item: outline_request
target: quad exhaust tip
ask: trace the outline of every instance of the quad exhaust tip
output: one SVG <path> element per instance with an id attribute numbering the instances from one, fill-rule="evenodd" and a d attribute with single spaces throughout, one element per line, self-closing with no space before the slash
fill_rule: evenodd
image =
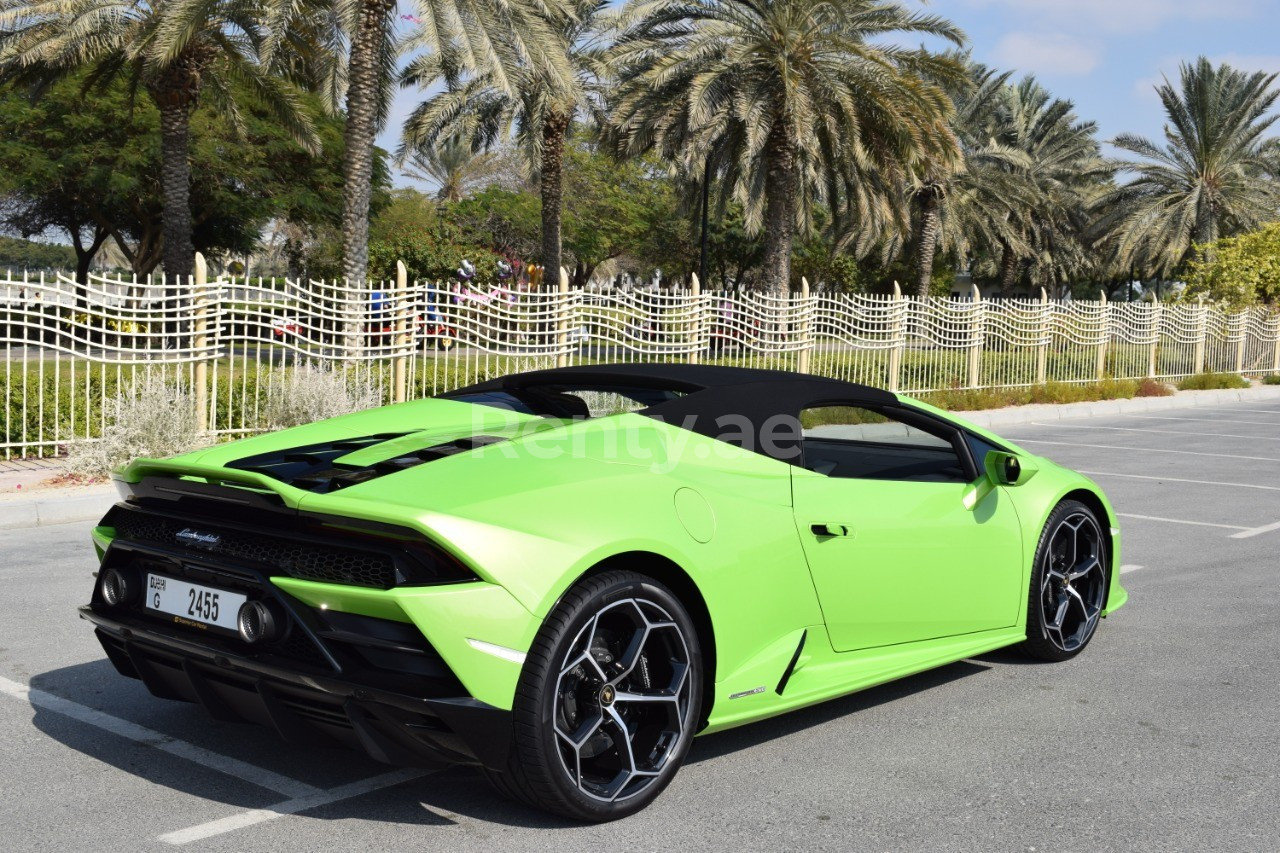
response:
<path id="1" fill-rule="evenodd" d="M 284 619 L 278 608 L 269 602 L 259 601 L 248 601 L 240 607 L 237 617 L 237 632 L 243 641 L 250 644 L 273 641 L 281 636 Z"/>
<path id="2" fill-rule="evenodd" d="M 116 568 L 109 568 L 101 573 L 100 582 L 100 589 L 103 601 L 109 606 L 117 607 L 130 603 L 139 592 L 140 584 L 136 576 L 131 572 L 127 573 Z"/>

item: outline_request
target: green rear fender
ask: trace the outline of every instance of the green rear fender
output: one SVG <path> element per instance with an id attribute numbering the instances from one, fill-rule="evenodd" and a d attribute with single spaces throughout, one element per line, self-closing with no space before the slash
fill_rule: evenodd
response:
<path id="1" fill-rule="evenodd" d="M 479 582 L 433 587 L 414 587 L 380 590 L 335 585 L 274 576 L 273 584 L 311 607 L 348 612 L 415 624 L 456 675 L 470 695 L 493 706 L 510 710 L 523 658 L 541 622 L 504 589 L 493 584 Z"/>

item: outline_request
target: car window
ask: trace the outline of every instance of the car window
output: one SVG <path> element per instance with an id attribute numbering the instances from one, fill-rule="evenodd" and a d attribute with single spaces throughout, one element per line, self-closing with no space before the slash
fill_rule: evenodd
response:
<path id="1" fill-rule="evenodd" d="M 801 414 L 804 467 L 827 476 L 841 478 L 942 482 L 967 480 L 966 468 L 945 427 L 939 426 L 936 431 L 900 421 L 886 413 L 857 406 L 835 405 L 806 409 Z"/>
<path id="2" fill-rule="evenodd" d="M 586 419 L 637 411 L 683 395 L 683 392 L 671 389 L 622 386 L 571 386 L 560 384 L 530 386 L 510 391 L 494 391 L 443 396 L 449 399 L 506 409 L 545 417 Z"/>

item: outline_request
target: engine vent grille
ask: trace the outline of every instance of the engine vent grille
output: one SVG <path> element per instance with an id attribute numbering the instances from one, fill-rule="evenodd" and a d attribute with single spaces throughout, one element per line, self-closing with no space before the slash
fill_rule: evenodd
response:
<path id="1" fill-rule="evenodd" d="M 389 589 L 396 584 L 395 564 L 390 554 L 326 543 L 284 538 L 276 533 L 266 534 L 202 523 L 194 523 L 144 512 L 117 507 L 110 519 L 119 539 L 131 541 L 189 548 L 195 554 L 228 557 L 264 566 L 275 572 L 302 579 L 359 586 Z"/>

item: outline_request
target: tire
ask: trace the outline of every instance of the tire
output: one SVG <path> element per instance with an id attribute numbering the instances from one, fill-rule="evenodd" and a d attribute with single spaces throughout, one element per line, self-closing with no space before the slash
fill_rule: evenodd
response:
<path id="1" fill-rule="evenodd" d="M 512 748 L 505 773 L 483 772 L 500 793 L 533 806 L 578 821 L 603 822 L 631 815 L 652 802 L 671 780 L 687 755 L 700 714 L 703 672 L 701 652 L 695 627 L 684 606 L 671 591 L 655 580 L 633 572 L 612 570 L 583 580 L 569 590 L 544 622 L 526 659 L 514 699 Z"/>
<path id="2" fill-rule="evenodd" d="M 1082 652 L 1096 632 L 1107 593 L 1109 561 L 1101 523 L 1092 509 L 1077 501 L 1067 500 L 1057 505 L 1047 520 L 1037 547 L 1028 598 L 1027 639 L 1021 648 L 1031 657 L 1048 661 L 1066 661 Z"/>

